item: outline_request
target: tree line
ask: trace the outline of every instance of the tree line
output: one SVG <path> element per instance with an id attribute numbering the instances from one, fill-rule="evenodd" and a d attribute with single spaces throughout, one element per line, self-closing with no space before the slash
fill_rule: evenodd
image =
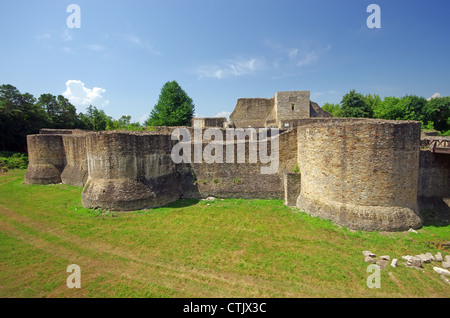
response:
<path id="1" fill-rule="evenodd" d="M 383 99 L 378 95 L 374 95 L 370 94 L 364 95 L 354 90 L 352 90 L 344 96 L 339 104 L 325 103 L 322 108 L 330 113 L 335 117 L 374 118 L 394 120 L 414 120 L 422 122 L 422 129 L 439 131 L 443 135 L 450 135 L 450 97 L 437 97 L 429 100 L 415 95 L 407 95 L 401 98 L 393 97 L 384 97 Z"/>
<path id="2" fill-rule="evenodd" d="M 26 152 L 26 136 L 30 134 L 37 134 L 41 128 L 60 129 L 78 129 L 98 131 L 107 130 L 150 130 L 155 126 L 189 126 L 195 110 L 195 106 L 192 100 L 176 81 L 164 83 L 157 103 L 143 125 L 138 122 L 131 122 L 131 116 L 124 115 L 118 119 L 114 119 L 103 111 L 91 105 L 83 112 L 77 113 L 76 107 L 70 103 L 68 99 L 61 95 L 41 94 L 39 99 L 28 93 L 22 93 L 14 86 L 7 84 L 0 86 L 0 151 Z M 401 98 L 393 97 L 386 97 L 382 99 L 379 95 L 362 94 L 352 90 L 342 97 L 341 103 L 336 104 L 326 103 L 322 108 L 336 117 L 375 118 L 397 120 L 416 120 L 422 122 L 422 129 L 434 129 L 445 135 L 450 135 L 450 97 L 440 97 L 429 100 L 415 95 L 407 95 Z"/>
<path id="3" fill-rule="evenodd" d="M 117 120 L 91 105 L 83 112 L 77 113 L 76 107 L 70 103 L 68 99 L 61 95 L 41 94 L 38 99 L 28 93 L 22 93 L 15 87 L 9 84 L 0 85 L 0 151 L 26 152 L 26 136 L 30 134 L 38 134 L 40 129 L 44 128 L 57 129 L 79 129 L 96 131 L 109 130 L 131 130 L 135 131 L 152 130 L 154 126 L 189 126 L 194 112 L 194 105 L 192 100 L 176 82 L 172 81 L 164 84 L 158 102 L 154 107 L 147 121 L 142 125 L 138 122 L 131 122 L 131 116 L 124 115 Z"/>
<path id="4" fill-rule="evenodd" d="M 77 113 L 76 107 L 70 103 L 68 99 L 61 95 L 55 96 L 51 94 L 41 94 L 39 99 L 28 93 L 22 93 L 15 87 L 8 84 L 0 85 L 0 151 L 26 152 L 26 136 L 30 134 L 37 134 L 41 128 L 60 129 L 79 129 L 100 131 L 110 129 L 144 129 L 140 124 L 131 122 L 131 116 L 123 116 L 117 121 L 103 111 L 91 105 L 87 108 L 85 113 Z"/>

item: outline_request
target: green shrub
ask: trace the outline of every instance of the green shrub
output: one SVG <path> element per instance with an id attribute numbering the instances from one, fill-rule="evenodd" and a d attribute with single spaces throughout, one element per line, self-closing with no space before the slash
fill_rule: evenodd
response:
<path id="1" fill-rule="evenodd" d="M 1 152 L 0 153 L 0 168 L 7 169 L 26 169 L 28 165 L 28 157 L 26 154 L 20 153 L 16 153 L 4 151 L 3 151 Z"/>

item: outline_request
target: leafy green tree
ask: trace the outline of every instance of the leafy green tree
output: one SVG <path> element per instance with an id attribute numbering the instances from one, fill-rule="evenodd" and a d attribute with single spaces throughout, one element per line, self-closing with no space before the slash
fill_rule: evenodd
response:
<path id="1" fill-rule="evenodd" d="M 36 100 L 31 94 L 27 93 L 22 94 L 16 87 L 9 85 L 0 85 L 0 150 L 8 150 L 22 152 L 26 151 L 26 135 L 38 133 L 40 128 L 45 124 L 45 112 L 35 104 Z"/>
<path id="2" fill-rule="evenodd" d="M 90 105 L 87 109 L 86 114 L 80 113 L 79 115 L 79 119 L 81 123 L 82 128 L 88 130 L 101 131 L 106 130 L 106 128 L 112 121 L 112 117 L 108 116 L 103 110 L 99 110 L 94 106 Z"/>
<path id="3" fill-rule="evenodd" d="M 75 106 L 70 103 L 68 99 L 61 95 L 57 96 L 57 97 L 51 94 L 42 94 L 39 98 L 36 105 L 44 110 L 46 114 L 47 128 L 61 129 L 70 128 L 79 128 L 80 124 L 78 116 L 76 112 Z"/>
<path id="4" fill-rule="evenodd" d="M 398 98 L 394 97 L 385 97 L 383 101 L 379 104 L 377 106 L 374 110 L 374 118 L 380 118 L 392 120 L 415 120 L 416 116 L 413 108 L 412 103 L 409 97 Z"/>
<path id="5" fill-rule="evenodd" d="M 425 112 L 426 106 L 428 102 L 424 97 L 417 96 L 415 95 L 407 95 L 403 97 L 409 99 L 411 103 L 409 109 L 413 110 L 415 115 L 414 120 L 420 121 L 424 121 L 425 119 Z"/>
<path id="6" fill-rule="evenodd" d="M 193 101 L 179 85 L 176 81 L 175 81 L 165 83 L 161 90 L 159 99 L 153 110 L 151 111 L 149 119 L 145 123 L 145 125 L 152 126 L 189 126 L 194 113 L 195 107 Z"/>
<path id="7" fill-rule="evenodd" d="M 322 109 L 330 113 L 335 117 L 343 117 L 342 114 L 342 109 L 340 105 L 340 104 L 325 103 L 322 107 Z"/>
<path id="8" fill-rule="evenodd" d="M 118 120 L 116 120 L 112 119 L 108 124 L 106 128 L 106 130 L 123 130 L 136 131 L 143 130 L 143 127 L 137 122 L 131 122 L 131 116 L 122 115 Z"/>
<path id="9" fill-rule="evenodd" d="M 435 129 L 439 131 L 445 131 L 450 129 L 450 97 L 442 97 L 438 98 L 434 98 L 429 101 L 428 102 L 425 107 L 424 114 L 424 122 L 433 122 Z"/>
<path id="10" fill-rule="evenodd" d="M 372 95 L 373 94 L 368 94 L 364 96 L 364 97 L 366 104 L 372 109 L 373 113 L 375 109 L 379 106 L 382 101 L 382 100 L 380 96 L 376 94 Z"/>
<path id="11" fill-rule="evenodd" d="M 352 90 L 344 96 L 341 102 L 342 114 L 343 117 L 348 117 L 359 118 L 361 117 L 370 118 L 373 116 L 373 112 L 370 106 L 366 102 L 366 98 L 360 93 L 358 93 L 354 90 Z"/>

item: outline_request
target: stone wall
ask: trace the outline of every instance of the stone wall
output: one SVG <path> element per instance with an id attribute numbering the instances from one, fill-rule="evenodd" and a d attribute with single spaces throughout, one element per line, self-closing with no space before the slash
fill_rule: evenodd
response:
<path id="1" fill-rule="evenodd" d="M 418 193 L 419 197 L 431 197 L 450 198 L 450 159 L 449 155 L 434 153 L 428 150 L 421 150 L 420 153 L 419 187 Z"/>
<path id="2" fill-rule="evenodd" d="M 227 120 L 225 117 L 212 117 L 210 118 L 193 118 L 191 122 L 192 122 L 192 127 L 201 128 L 208 128 L 212 127 L 221 128 L 225 128 L 225 127 Z"/>
<path id="3" fill-rule="evenodd" d="M 332 114 L 324 110 L 316 103 L 311 101 L 310 104 L 310 117 L 314 118 L 321 117 L 332 118 L 333 116 Z"/>
<path id="4" fill-rule="evenodd" d="M 428 150 L 420 150 L 419 182 L 418 196 L 421 213 L 426 220 L 432 224 L 439 223 L 450 224 L 450 155 L 434 153 Z"/>
<path id="5" fill-rule="evenodd" d="M 61 179 L 62 183 L 80 187 L 84 186 L 87 180 L 88 176 L 88 169 L 86 147 L 86 139 L 84 134 L 79 134 L 69 135 L 63 134 L 62 137 L 65 156 L 66 164 L 63 171 L 61 175 Z"/>
<path id="6" fill-rule="evenodd" d="M 286 92 L 277 92 L 274 98 L 275 102 L 276 114 L 278 121 L 283 121 L 301 118 L 310 118 L 310 91 L 288 91 Z"/>
<path id="7" fill-rule="evenodd" d="M 27 144 L 29 160 L 29 164 L 25 176 L 25 182 L 29 184 L 44 184 L 61 183 L 61 174 L 66 164 L 64 148 L 62 137 L 61 135 L 52 135 L 48 134 L 46 135 L 31 135 L 27 136 Z"/>
<path id="8" fill-rule="evenodd" d="M 266 116 L 267 117 L 274 106 L 274 99 L 256 98 L 242 98 L 238 100 L 236 106 L 234 110 L 230 116 L 230 122 L 232 122 L 235 128 L 244 128 L 251 127 L 258 128 L 265 127 Z"/>
<path id="9" fill-rule="evenodd" d="M 226 141 L 228 129 L 214 129 L 218 135 L 200 139 L 200 143 L 189 143 L 190 162 L 175 163 L 171 156 L 174 146 L 183 146 L 183 138 L 172 138 L 173 127 L 158 127 L 153 132 L 128 132 L 124 131 L 100 132 L 69 131 L 43 130 L 43 134 L 28 136 L 29 166 L 25 176 L 26 184 L 40 184 L 63 183 L 83 187 L 82 200 L 85 207 L 125 211 L 161 206 L 182 198 L 204 198 L 211 196 L 226 198 L 284 198 L 287 205 L 294 205 L 312 215 L 330 219 L 335 223 L 355 229 L 396 231 L 420 227 L 423 220 L 419 214 L 420 209 L 428 213 L 442 209 L 443 213 L 438 216 L 450 220 L 450 162 L 448 155 L 434 154 L 429 151 L 419 151 L 420 126 L 419 122 L 392 121 L 344 118 L 303 118 L 296 121 L 296 129 L 281 131 L 266 138 L 268 150 L 277 141 L 279 146 L 277 170 L 271 174 L 263 174 L 261 169 L 270 165 L 261 163 L 257 135 L 241 140 Z M 220 139 L 226 142 L 219 145 L 222 149 L 219 162 L 195 161 L 195 152 L 215 154 Z M 250 150 L 253 146 L 257 151 L 256 163 L 250 160 Z M 227 162 L 227 147 L 234 150 L 233 160 Z M 237 157 L 240 149 L 244 149 L 244 159 L 241 163 Z M 185 127 L 191 136 L 190 140 L 194 142 L 194 128 Z M 209 130 L 202 128 L 199 132 L 203 135 Z M 294 168 L 298 168 L 301 173 L 294 173 Z M 258 135 L 264 130 L 255 129 Z"/>
<path id="10" fill-rule="evenodd" d="M 179 198 L 179 191 L 175 164 L 171 160 L 170 153 L 175 141 L 171 141 L 171 135 L 158 135 L 141 133 L 119 132 L 112 133 L 101 132 L 99 133 L 91 133 L 86 135 L 86 147 L 89 176 L 82 194 L 82 202 L 85 207 L 127 211 L 160 206 L 167 204 Z"/>
<path id="11" fill-rule="evenodd" d="M 411 227 L 416 228 L 421 226 L 422 221 L 418 214 L 417 200 L 419 155 L 420 123 L 392 121 L 339 119 L 312 122 L 298 128 L 298 161 L 301 174 L 301 190 L 297 202 L 298 207 L 315 216 L 330 219 L 336 223 L 350 228 L 366 230 L 406 230 Z"/>

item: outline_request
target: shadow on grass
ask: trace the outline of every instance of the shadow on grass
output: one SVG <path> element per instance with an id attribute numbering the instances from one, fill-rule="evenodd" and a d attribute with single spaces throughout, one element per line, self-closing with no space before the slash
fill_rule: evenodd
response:
<path id="1" fill-rule="evenodd" d="M 166 207 L 175 208 L 179 208 L 192 206 L 197 204 L 202 200 L 200 199 L 180 199 L 167 205 Z"/>

